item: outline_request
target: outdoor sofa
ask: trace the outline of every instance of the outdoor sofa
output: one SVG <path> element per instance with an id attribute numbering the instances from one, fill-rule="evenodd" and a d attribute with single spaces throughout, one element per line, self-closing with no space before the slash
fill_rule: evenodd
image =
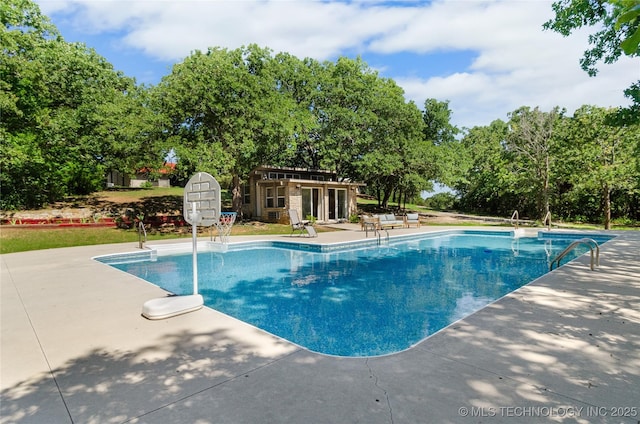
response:
<path id="1" fill-rule="evenodd" d="M 398 217 L 393 214 L 379 214 L 374 216 L 378 219 L 378 229 L 382 229 L 400 227 L 400 228 L 405 226 L 404 217 Z"/>
<path id="2" fill-rule="evenodd" d="M 381 229 L 410 227 L 412 225 L 416 225 L 416 227 L 420 227 L 419 213 L 409 213 L 403 216 L 397 216 L 393 214 L 378 214 L 371 216 L 361 216 L 360 222 L 361 230 L 372 229 L 380 230 Z"/>

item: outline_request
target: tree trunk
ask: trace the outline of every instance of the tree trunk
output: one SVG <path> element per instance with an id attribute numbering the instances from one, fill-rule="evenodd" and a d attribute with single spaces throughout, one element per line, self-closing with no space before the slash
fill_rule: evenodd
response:
<path id="1" fill-rule="evenodd" d="M 545 160 L 545 172 L 543 182 L 543 199 L 544 213 L 545 219 L 549 214 L 550 210 L 549 199 L 549 189 L 550 161 L 549 154 L 547 154 Z"/>
<path id="2" fill-rule="evenodd" d="M 232 193 L 232 208 L 234 212 L 236 212 L 238 217 L 242 217 L 242 194 L 240 184 L 240 179 L 238 175 L 234 173 L 232 180 L 232 186 L 233 184 Z"/>
<path id="3" fill-rule="evenodd" d="M 388 202 L 391 195 L 391 191 L 385 189 L 384 194 L 382 199 L 382 203 L 381 207 L 385 209 L 388 207 Z"/>
<path id="4" fill-rule="evenodd" d="M 388 207 L 389 200 L 394 192 L 393 187 L 391 182 L 390 182 L 388 178 L 384 185 L 383 191 L 382 208 L 387 209 Z"/>
<path id="5" fill-rule="evenodd" d="M 609 184 L 605 184 L 603 188 L 604 202 L 604 226 L 605 230 L 611 230 L 611 191 L 608 185 Z"/>

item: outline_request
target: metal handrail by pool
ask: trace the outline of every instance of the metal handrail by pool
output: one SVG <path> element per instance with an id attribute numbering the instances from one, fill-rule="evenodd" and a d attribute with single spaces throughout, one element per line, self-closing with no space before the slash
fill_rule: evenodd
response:
<path id="1" fill-rule="evenodd" d="M 519 215 L 518 210 L 515 210 L 512 215 L 510 220 L 512 225 L 514 225 L 514 227 L 517 231 L 519 223 Z M 514 217 L 515 219 L 515 225 L 514 222 Z"/>
<path id="2" fill-rule="evenodd" d="M 596 257 L 595 264 L 599 267 L 599 248 L 598 244 L 595 240 L 588 238 L 583 238 L 573 242 L 559 254 L 554 259 L 551 263 L 549 269 L 550 271 L 553 270 L 553 264 L 556 262 L 559 268 L 560 264 L 560 260 L 564 258 L 567 254 L 579 245 L 585 244 L 589 247 L 590 251 L 591 258 L 590 263 L 590 269 L 594 271 L 594 247 L 596 252 Z"/>
<path id="3" fill-rule="evenodd" d="M 147 241 L 147 236 L 146 229 L 142 220 L 140 220 L 138 226 L 139 244 L 139 248 L 142 249 L 144 248 L 144 245 Z"/>

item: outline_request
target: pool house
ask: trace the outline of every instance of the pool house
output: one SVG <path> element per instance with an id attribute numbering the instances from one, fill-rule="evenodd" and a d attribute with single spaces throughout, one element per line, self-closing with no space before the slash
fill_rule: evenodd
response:
<path id="1" fill-rule="evenodd" d="M 343 222 L 348 220 L 350 215 L 357 213 L 357 195 L 364 184 L 342 179 L 334 172 L 326 170 L 264 166 L 260 166 L 252 171 L 247 182 L 243 187 L 243 212 L 245 216 L 268 222 L 288 223 L 289 219 L 287 211 L 294 208 L 304 220 L 313 217 L 317 222 Z"/>

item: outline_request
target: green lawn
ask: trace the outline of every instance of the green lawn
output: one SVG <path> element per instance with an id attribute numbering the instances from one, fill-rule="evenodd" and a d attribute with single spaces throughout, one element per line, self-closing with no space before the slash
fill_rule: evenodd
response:
<path id="1" fill-rule="evenodd" d="M 113 227 L 83 228 L 79 227 L 65 228 L 40 228 L 30 229 L 8 226 L 3 226 L 0 232 L 0 254 L 21 252 L 34 250 L 103 244 L 133 242 L 138 242 L 138 233 L 134 230 L 126 230 Z M 245 224 L 237 224 L 233 226 L 231 235 L 259 235 L 290 234 L 292 228 L 288 225 L 252 222 Z M 179 230 L 169 233 L 162 233 L 153 230 L 148 233 L 147 241 L 187 238 L 192 236 L 190 227 L 185 227 Z M 210 229 L 200 229 L 200 236 L 206 236 L 210 234 Z M 318 228 L 318 232 L 331 231 L 330 229 Z"/>
<path id="2" fill-rule="evenodd" d="M 131 242 L 138 242 L 138 233 L 131 230 L 124 230 L 112 227 L 85 228 L 35 229 L 13 228 L 9 227 L 3 227 L 0 233 L 0 254 L 10 253 L 34 250 L 89 245 Z M 158 235 L 149 235 L 148 240 L 176 238 L 180 235 Z"/>
<path id="3" fill-rule="evenodd" d="M 101 244 L 133 242 L 138 242 L 138 233 L 134 230 L 127 230 L 110 227 L 88 228 L 48 228 L 28 229 L 4 225 L 0 230 L 0 253 L 2 254 L 35 250 Z M 173 203 L 183 195 L 183 188 L 177 187 L 169 188 L 131 189 L 111 190 L 97 193 L 85 199 L 73 199 L 73 203 L 87 202 L 94 198 L 109 202 L 143 202 L 156 197 L 160 199 L 170 198 Z M 290 225 L 251 222 L 233 225 L 232 235 L 257 235 L 290 234 Z M 148 235 L 148 241 L 191 237 L 189 227 L 167 233 L 161 233 L 157 231 L 151 231 Z M 359 207 L 363 209 L 376 208 L 378 201 L 359 199 Z M 430 211 L 423 206 L 406 204 L 407 209 L 426 213 Z M 570 227 L 577 229 L 599 229 L 592 225 L 576 225 Z M 616 226 L 615 229 L 637 229 L 637 227 L 630 227 Z M 319 227 L 317 231 L 332 231 L 323 227 Z M 205 228 L 201 234 L 209 235 L 209 230 Z M 455 225 L 465 225 L 464 221 Z M 568 223 L 562 227 L 570 228 Z M 468 225 L 478 225 L 476 222 Z"/>

